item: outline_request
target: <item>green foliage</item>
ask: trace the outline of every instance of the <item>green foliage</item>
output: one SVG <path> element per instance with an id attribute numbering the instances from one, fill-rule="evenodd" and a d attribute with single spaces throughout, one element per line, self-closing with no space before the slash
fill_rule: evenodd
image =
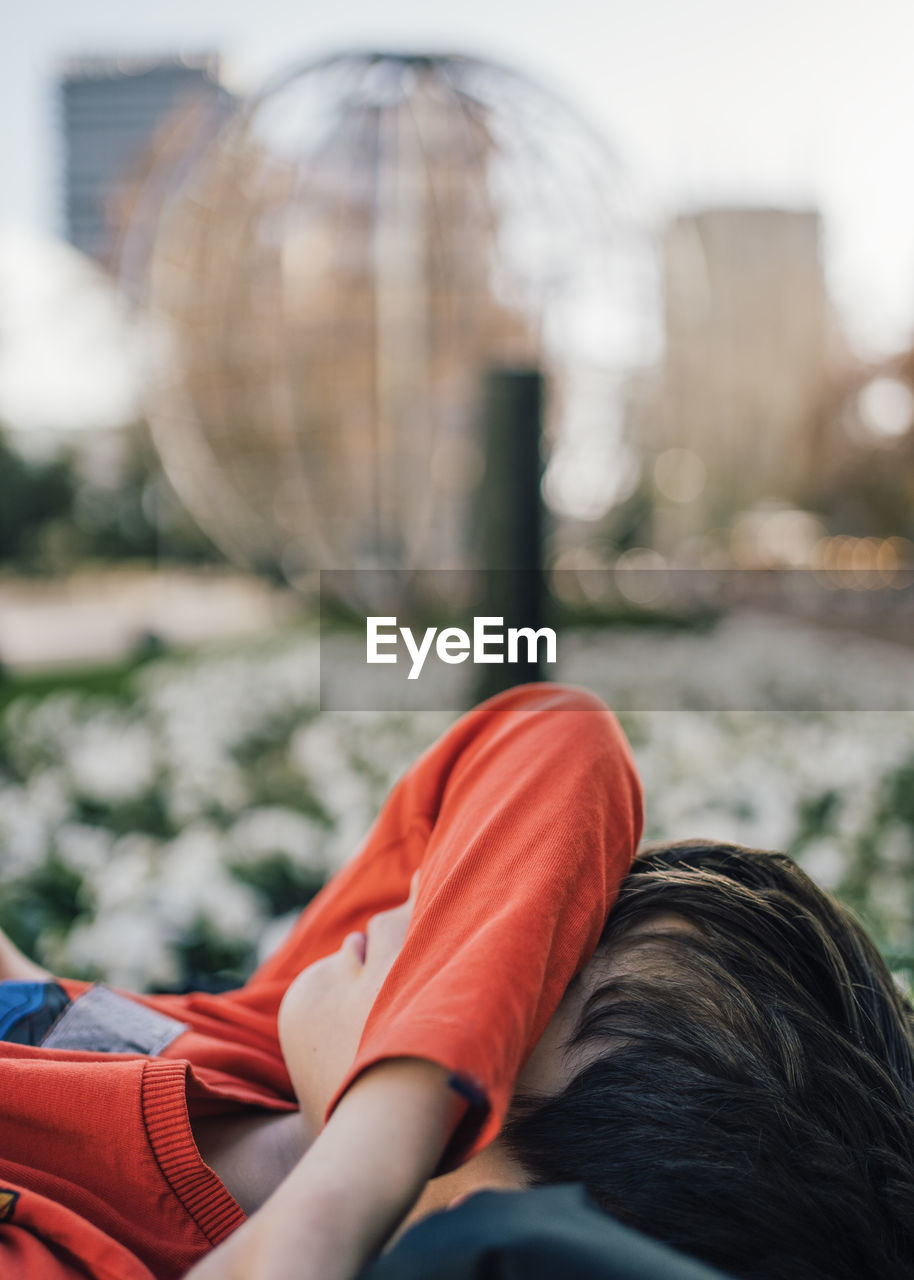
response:
<path id="1" fill-rule="evenodd" d="M 94 906 L 89 889 L 81 875 L 53 852 L 28 874 L 4 883 L 0 900 L 0 926 L 25 953 L 37 958 L 39 939 L 65 936 L 79 919 L 91 916 Z"/>
<path id="2" fill-rule="evenodd" d="M 172 945 L 181 969 L 176 991 L 214 991 L 227 990 L 243 985 L 255 967 L 256 953 L 253 941 L 227 938 L 207 916 L 199 915 L 181 939 Z"/>
<path id="3" fill-rule="evenodd" d="M 286 713 L 272 716 L 231 746 L 230 755 L 245 771 L 249 779 L 250 791 L 258 804 L 285 807 L 304 814 L 328 830 L 333 826 L 333 819 L 305 778 L 291 767 L 289 760 L 289 739 L 293 730 L 301 726 L 309 718 L 302 715 L 300 708 L 290 707 Z"/>
<path id="4" fill-rule="evenodd" d="M 883 793 L 880 812 L 883 819 L 891 817 L 903 822 L 914 832 L 914 755 L 895 771 L 885 777 L 883 784 Z"/>
<path id="5" fill-rule="evenodd" d="M 73 795 L 71 802 L 73 815 L 77 821 L 93 826 L 102 826 L 116 834 L 127 834 L 133 832 L 142 832 L 167 840 L 179 833 L 171 817 L 165 794 L 159 786 L 138 795 L 113 803 L 103 801 L 77 793 Z"/>
<path id="6" fill-rule="evenodd" d="M 143 659 L 133 659 L 127 663 L 33 674 L 15 674 L 0 667 L 0 713 L 15 700 L 26 698 L 35 702 L 62 691 L 101 697 L 121 703 L 129 702 L 133 693 L 133 679 Z"/>
<path id="7" fill-rule="evenodd" d="M 51 521 L 65 515 L 71 508 L 74 490 L 74 480 L 68 463 L 63 460 L 34 465 L 22 457 L 0 436 L 0 562 L 16 562 L 25 568 L 34 568 L 40 559 L 40 538 L 42 529 Z"/>
<path id="8" fill-rule="evenodd" d="M 830 788 L 808 797 L 801 797 L 797 806 L 797 829 L 788 851 L 794 856 L 810 841 L 833 830 L 841 807 L 841 795 L 837 790 Z"/>
<path id="9" fill-rule="evenodd" d="M 122 456 L 114 476 L 102 482 L 90 474 L 79 452 L 84 443 L 77 439 L 67 452 L 49 462 L 35 463 L 20 455 L 0 433 L 0 563 L 28 573 L 68 572 L 82 561 L 167 560 L 197 563 L 221 562 L 223 557 L 180 504 L 150 446 L 139 431 L 125 429 L 120 438 Z"/>
<path id="10" fill-rule="evenodd" d="M 140 438 L 133 438 L 115 484 L 103 486 L 85 479 L 75 485 L 71 517 L 75 527 L 80 557 L 100 560 L 165 559 L 190 562 L 218 562 L 223 558 L 180 504 L 151 451 Z"/>
<path id="11" fill-rule="evenodd" d="M 322 887 L 325 881 L 324 875 L 314 870 L 297 865 L 286 853 L 278 852 L 260 858 L 255 862 L 233 862 L 229 864 L 229 869 L 235 877 L 255 890 L 263 900 L 267 910 L 271 916 L 279 916 L 306 906 Z"/>

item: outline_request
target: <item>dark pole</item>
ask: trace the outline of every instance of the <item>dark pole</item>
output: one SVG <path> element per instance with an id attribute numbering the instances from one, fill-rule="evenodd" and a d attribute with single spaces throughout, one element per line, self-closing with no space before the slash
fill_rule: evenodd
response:
<path id="1" fill-rule="evenodd" d="M 480 423 L 485 470 L 480 490 L 477 535 L 482 570 L 477 613 L 504 619 L 504 627 L 529 627 L 536 630 L 543 625 L 543 514 L 540 487 L 543 466 L 541 448 L 544 391 L 542 374 L 534 368 L 503 368 L 489 370 L 484 379 Z M 479 665 L 477 694 L 481 699 L 511 686 L 544 678 L 536 661 Z M 526 646 L 521 647 L 520 656 L 526 656 Z"/>

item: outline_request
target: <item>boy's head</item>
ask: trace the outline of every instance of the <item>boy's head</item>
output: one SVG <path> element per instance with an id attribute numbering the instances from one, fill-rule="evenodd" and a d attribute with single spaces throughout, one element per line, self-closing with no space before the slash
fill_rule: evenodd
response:
<path id="1" fill-rule="evenodd" d="M 914 1014 L 859 924 L 784 855 L 707 842 L 687 842 L 643 850 L 625 882 L 593 959 L 569 992 L 554 1022 L 564 1046 L 542 1059 L 526 1075 L 501 1140 L 532 1184 L 580 1181 L 613 1216 L 735 1275 L 773 1280 L 894 1280 L 914 1275 Z"/>

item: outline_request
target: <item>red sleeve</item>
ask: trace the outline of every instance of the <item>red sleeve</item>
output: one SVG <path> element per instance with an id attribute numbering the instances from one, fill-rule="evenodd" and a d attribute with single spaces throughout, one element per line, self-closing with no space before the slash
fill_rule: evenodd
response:
<path id="1" fill-rule="evenodd" d="M 10 1280 L 117 1280 L 154 1280 L 153 1273 L 123 1246 L 66 1207 L 27 1189 L 7 1185 L 0 1187 L 0 1274 Z"/>
<path id="2" fill-rule="evenodd" d="M 320 896 L 305 915 L 295 959 L 298 967 L 335 949 L 348 931 L 363 927 L 372 913 L 404 901 L 414 869 L 423 866 L 418 895 L 406 942 L 371 1011 L 354 1064 L 328 1110 L 328 1116 L 353 1080 L 370 1065 L 388 1057 L 415 1056 L 441 1063 L 455 1075 L 455 1083 L 476 1102 L 452 1142 L 439 1173 L 480 1151 L 501 1128 L 516 1078 L 572 979 L 593 953 L 612 902 L 635 853 L 642 827 L 641 791 L 628 745 L 616 720 L 597 698 L 581 690 L 538 685 L 509 690 L 466 715 L 415 764 L 392 793 L 363 852 Z"/>
<path id="3" fill-rule="evenodd" d="M 194 1142 L 187 1106 L 189 1093 L 207 1088 L 187 1063 L 137 1055 L 45 1049 L 5 1042 L 0 1060 L 0 1097 L 4 1098 L 0 1170 L 0 1275 L 23 1280 L 44 1277 L 83 1275 L 102 1280 L 175 1280 L 244 1221 L 244 1213 L 213 1170 L 205 1163 Z M 31 1262 L 48 1259 L 48 1270 Z"/>

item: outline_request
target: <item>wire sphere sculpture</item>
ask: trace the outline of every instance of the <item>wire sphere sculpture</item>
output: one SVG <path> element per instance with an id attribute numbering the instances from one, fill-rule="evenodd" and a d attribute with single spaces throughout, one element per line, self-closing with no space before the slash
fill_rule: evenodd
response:
<path id="1" fill-rule="evenodd" d="M 374 52 L 341 54 L 306 66 L 218 117 L 200 118 L 152 164 L 123 243 L 122 276 L 141 289 L 154 342 L 148 416 L 156 446 L 176 490 L 216 543 L 242 564 L 281 571 L 292 582 L 314 568 L 466 566 L 473 493 L 483 463 L 476 423 L 480 380 L 489 367 L 543 367 L 553 385 L 548 430 L 561 468 L 577 455 L 579 481 L 611 487 L 618 376 L 644 353 L 655 320 L 650 245 L 619 168 L 602 138 L 562 102 L 520 74 L 475 58 Z M 607 374 L 615 390 L 594 392 L 593 371 Z"/>

